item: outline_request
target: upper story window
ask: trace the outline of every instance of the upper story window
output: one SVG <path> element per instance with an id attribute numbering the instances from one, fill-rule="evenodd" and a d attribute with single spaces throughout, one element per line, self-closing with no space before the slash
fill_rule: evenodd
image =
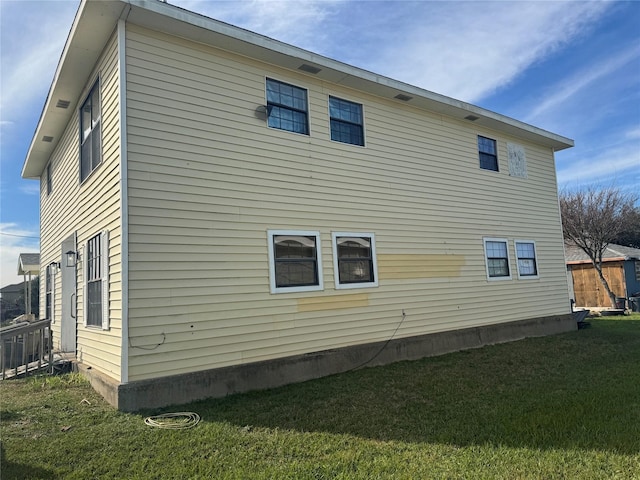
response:
<path id="1" fill-rule="evenodd" d="M 331 129 L 331 140 L 356 145 L 364 146 L 363 116 L 362 111 L 362 105 L 356 103 L 330 96 L 329 99 L 330 125 Z"/>
<path id="2" fill-rule="evenodd" d="M 52 168 L 51 163 L 50 161 L 47 165 L 46 170 L 46 190 L 48 196 L 52 193 Z"/>
<path id="3" fill-rule="evenodd" d="M 323 286 L 321 271 L 320 237 L 319 232 L 301 231 L 268 231 L 270 270 L 270 277 L 271 293 L 278 293 L 304 291 L 321 290 Z"/>
<path id="4" fill-rule="evenodd" d="M 511 279 L 510 267 L 509 262 L 508 244 L 506 239 L 488 238 L 484 238 L 484 244 L 487 276 L 489 280 Z"/>
<path id="5" fill-rule="evenodd" d="M 478 136 L 478 148 L 479 152 L 480 168 L 494 171 L 498 171 L 498 162 L 496 141 L 482 136 Z"/>
<path id="6" fill-rule="evenodd" d="M 80 137 L 81 141 L 80 156 L 80 179 L 82 183 L 89 175 L 101 162 L 101 120 L 100 97 L 99 80 L 97 80 L 87 97 L 80 110 Z"/>
<path id="7" fill-rule="evenodd" d="M 336 289 L 368 287 L 378 286 L 374 233 L 356 233 L 334 232 L 332 236 L 334 253 L 334 276 Z"/>
<path id="8" fill-rule="evenodd" d="M 282 82 L 267 78 L 266 81 L 267 105 L 268 127 L 309 135 L 307 90 Z"/>
<path id="9" fill-rule="evenodd" d="M 531 241 L 515 241 L 516 254 L 517 258 L 518 276 L 521 278 L 537 278 L 538 274 L 536 254 L 535 242 Z"/>

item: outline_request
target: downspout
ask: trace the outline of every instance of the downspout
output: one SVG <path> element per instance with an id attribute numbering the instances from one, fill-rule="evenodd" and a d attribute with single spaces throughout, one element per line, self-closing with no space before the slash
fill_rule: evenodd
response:
<path id="1" fill-rule="evenodd" d="M 128 352 L 129 325 L 128 318 L 128 275 L 129 271 L 128 260 L 128 179 L 127 142 L 127 112 L 126 59 L 126 20 L 130 10 L 130 5 L 118 22 L 117 28 L 118 46 L 119 96 L 119 113 L 120 119 L 119 123 L 120 135 L 120 210 L 121 232 L 121 276 L 122 288 L 121 293 L 122 297 L 121 318 L 121 362 L 120 384 L 128 383 L 128 367 L 129 363 Z"/>

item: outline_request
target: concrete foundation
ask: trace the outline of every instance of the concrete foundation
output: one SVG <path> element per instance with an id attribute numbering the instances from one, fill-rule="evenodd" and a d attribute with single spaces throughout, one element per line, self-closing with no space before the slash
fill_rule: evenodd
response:
<path id="1" fill-rule="evenodd" d="M 132 411 L 157 408 L 209 398 L 223 397 L 231 394 L 276 387 L 339 373 L 366 366 L 377 366 L 403 360 L 413 360 L 486 345 L 517 340 L 529 337 L 556 334 L 577 329 L 577 324 L 572 314 L 567 314 L 456 330 L 330 350 L 243 365 L 234 366 L 121 384 L 94 370 L 78 365 L 78 369 L 89 378 L 93 387 L 110 403 L 123 411 Z"/>

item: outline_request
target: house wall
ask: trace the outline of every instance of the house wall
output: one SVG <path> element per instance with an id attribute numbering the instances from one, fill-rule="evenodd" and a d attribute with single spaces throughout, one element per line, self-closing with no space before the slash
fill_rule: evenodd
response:
<path id="1" fill-rule="evenodd" d="M 597 272 L 591 264 L 575 264 L 570 266 L 573 279 L 575 296 L 576 307 L 612 307 L 610 298 L 601 282 Z M 602 267 L 603 275 L 606 279 L 612 291 L 619 297 L 625 297 L 626 293 L 624 276 L 623 261 L 604 262 Z"/>
<path id="2" fill-rule="evenodd" d="M 77 358 L 115 379 L 120 379 L 121 322 L 121 279 L 120 256 L 121 247 L 119 199 L 119 148 L 120 142 L 118 96 L 118 46 L 115 34 L 107 44 L 80 97 L 75 99 L 70 108 L 74 109 L 74 113 L 50 159 L 52 166 L 52 192 L 48 196 L 46 171 L 42 173 L 40 185 L 41 259 L 40 298 L 40 318 L 48 317 L 45 311 L 46 266 L 53 262 L 61 262 L 61 242 L 75 232 L 81 257 L 77 269 Z M 109 230 L 109 307 L 110 329 L 105 331 L 98 328 L 84 326 L 84 285 L 83 270 L 84 246 L 87 240 L 105 229 Z M 80 183 L 79 164 L 79 109 L 99 74 L 100 78 L 102 144 L 102 162 L 81 185 Z M 52 326 L 55 349 L 60 347 L 61 303 L 61 274 L 55 276 L 55 312 Z"/>
<path id="3" fill-rule="evenodd" d="M 629 260 L 624 262 L 625 279 L 626 287 L 626 296 L 628 297 L 633 295 L 640 296 L 640 260 Z"/>
<path id="4" fill-rule="evenodd" d="M 129 381 L 139 380 L 236 365 L 373 342 L 566 313 L 569 306 L 553 154 L 550 149 L 403 104 L 316 80 L 313 76 L 286 70 L 128 24 L 126 37 L 129 241 Z M 267 229 L 312 230 L 320 231 L 324 291 L 270 294 Z M 372 232 L 376 235 L 379 287 L 336 291 L 333 282 L 331 231 Z M 309 89 L 310 136 L 268 128 L 257 107 L 265 104 L 265 76 Z M 364 105 L 366 147 L 330 142 L 327 95 L 335 95 Z M 508 238 L 513 279 L 504 281 L 487 281 L 482 237 Z M 516 275 L 514 239 L 535 240 L 540 278 L 523 280 Z M 477 134 L 498 140 L 500 173 L 479 169 Z M 506 142 L 525 146 L 528 178 L 509 176 Z"/>

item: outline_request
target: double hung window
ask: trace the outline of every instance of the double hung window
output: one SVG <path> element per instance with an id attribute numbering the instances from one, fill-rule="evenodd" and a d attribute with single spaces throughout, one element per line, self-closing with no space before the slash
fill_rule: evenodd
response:
<path id="1" fill-rule="evenodd" d="M 46 171 L 46 192 L 49 196 L 52 192 L 52 168 L 51 161 L 47 164 Z"/>
<path id="2" fill-rule="evenodd" d="M 319 232 L 307 231 L 268 231 L 270 270 L 270 284 L 272 293 L 319 290 L 323 288 L 321 269 L 320 236 Z"/>
<path id="3" fill-rule="evenodd" d="M 274 128 L 309 135 L 307 90 L 279 81 L 267 78 L 266 83 L 267 105 L 268 126 Z"/>
<path id="4" fill-rule="evenodd" d="M 101 116 L 99 79 L 92 88 L 80 110 L 80 182 L 84 181 L 89 175 L 101 162 Z"/>
<path id="5" fill-rule="evenodd" d="M 498 171 L 498 162 L 496 141 L 482 136 L 478 136 L 478 144 L 480 167 L 482 169 Z"/>
<path id="6" fill-rule="evenodd" d="M 484 244 L 487 276 L 489 280 L 511 279 L 510 267 L 509 262 L 508 243 L 506 239 L 484 238 Z"/>
<path id="7" fill-rule="evenodd" d="M 334 232 L 332 235 L 333 240 L 334 258 L 334 276 L 336 289 L 366 287 L 377 286 L 377 269 L 375 249 L 375 236 L 371 233 L 354 233 Z"/>
<path id="8" fill-rule="evenodd" d="M 335 97 L 329 96 L 329 103 L 330 122 L 331 132 L 331 140 L 356 145 L 364 146 L 363 120 L 362 105 Z"/>
<path id="9" fill-rule="evenodd" d="M 50 319 L 53 323 L 54 319 L 54 291 L 55 277 L 54 277 L 56 265 L 55 264 L 51 264 L 47 266 L 45 273 L 45 318 Z"/>
<path id="10" fill-rule="evenodd" d="M 108 308 L 108 232 L 104 231 L 87 241 L 85 249 L 84 267 L 85 285 L 85 326 L 101 327 L 104 329 L 109 329 Z"/>
<path id="11" fill-rule="evenodd" d="M 517 258 L 518 276 L 521 278 L 536 278 L 538 274 L 535 243 L 532 241 L 515 241 L 516 254 Z"/>

